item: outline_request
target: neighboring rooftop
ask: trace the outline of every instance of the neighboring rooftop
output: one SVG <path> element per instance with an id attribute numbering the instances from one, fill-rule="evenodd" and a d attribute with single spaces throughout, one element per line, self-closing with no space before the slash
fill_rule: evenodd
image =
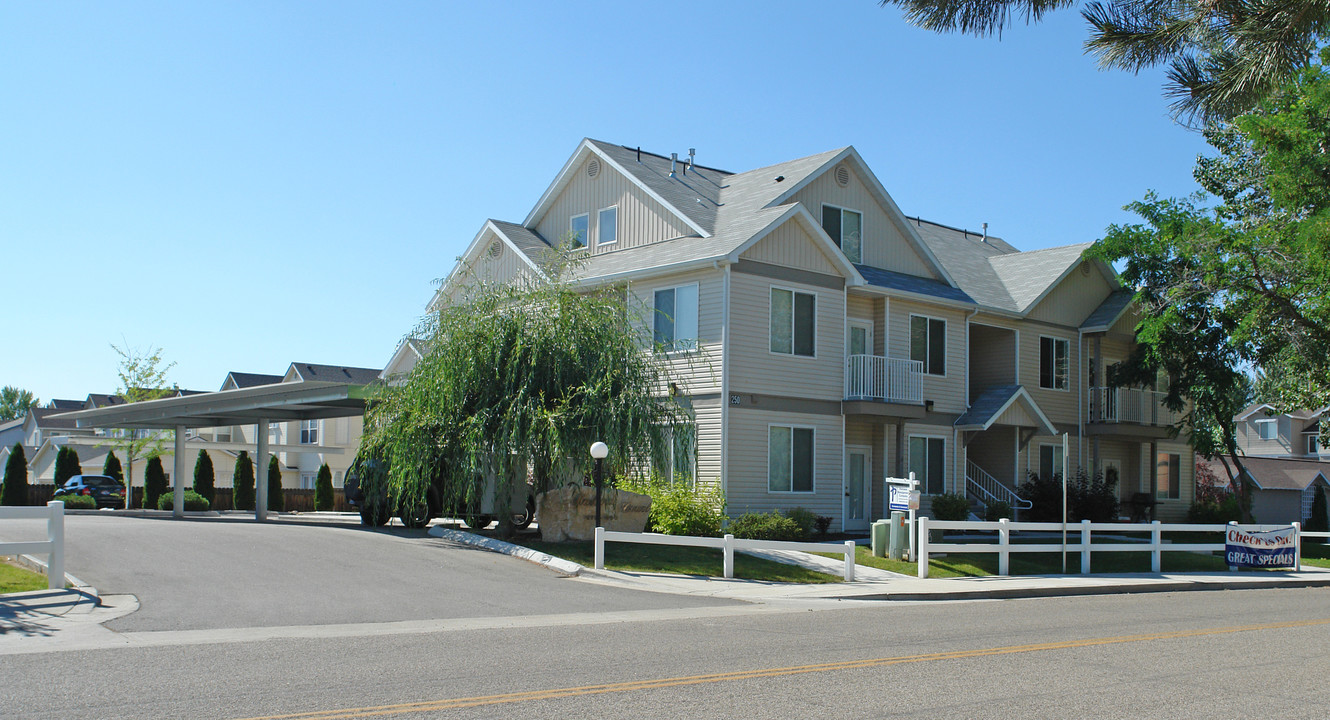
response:
<path id="1" fill-rule="evenodd" d="M 381 369 L 377 369 L 327 365 L 306 363 L 292 363 L 291 367 L 302 380 L 311 381 L 337 382 L 358 385 L 366 385 L 376 381 L 379 377 Z"/>
<path id="2" fill-rule="evenodd" d="M 244 388 L 277 383 L 282 382 L 283 375 L 275 375 L 232 371 L 228 373 L 227 378 L 231 382 L 238 388 Z M 224 381 L 223 388 L 227 386 L 227 381 Z"/>

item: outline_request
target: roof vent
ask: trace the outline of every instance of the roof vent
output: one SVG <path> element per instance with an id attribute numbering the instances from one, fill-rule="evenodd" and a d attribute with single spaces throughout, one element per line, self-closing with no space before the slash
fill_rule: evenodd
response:
<path id="1" fill-rule="evenodd" d="M 588 164 L 586 169 L 586 173 L 589 178 L 594 178 L 598 176 L 601 170 L 601 164 L 598 158 L 592 158 Z"/>
<path id="2" fill-rule="evenodd" d="M 850 173 L 848 169 L 845 165 L 839 165 L 835 171 L 835 179 L 837 184 L 842 187 L 847 187 L 850 181 Z"/>
<path id="3" fill-rule="evenodd" d="M 503 253 L 503 246 L 502 242 L 498 240 L 494 240 L 490 245 L 488 249 L 488 254 L 490 258 L 497 258 Z"/>
<path id="4" fill-rule="evenodd" d="M 1091 269 L 1090 265 L 1088 261 L 1083 261 L 1080 266 L 1080 270 L 1083 276 L 1089 276 L 1091 273 Z"/>

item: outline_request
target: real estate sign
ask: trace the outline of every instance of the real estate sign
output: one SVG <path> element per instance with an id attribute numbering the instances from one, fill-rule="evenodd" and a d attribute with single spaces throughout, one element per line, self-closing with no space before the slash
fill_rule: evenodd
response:
<path id="1" fill-rule="evenodd" d="M 888 485 L 889 495 L 889 510 L 896 511 L 906 511 L 910 509 L 910 499 L 911 489 L 907 486 L 892 484 Z"/>
<path id="2" fill-rule="evenodd" d="M 1226 562 L 1230 567 L 1287 568 L 1296 567 L 1297 563 L 1296 533 L 1294 527 L 1268 531 L 1250 531 L 1236 525 L 1229 525 L 1226 535 Z"/>

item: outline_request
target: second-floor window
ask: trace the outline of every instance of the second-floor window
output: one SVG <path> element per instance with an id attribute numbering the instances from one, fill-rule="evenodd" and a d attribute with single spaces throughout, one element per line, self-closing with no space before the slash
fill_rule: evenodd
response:
<path id="1" fill-rule="evenodd" d="M 1311 433 L 1305 435 L 1306 441 L 1306 447 L 1305 452 L 1309 455 L 1319 455 L 1321 447 L 1318 434 L 1309 434 Z"/>
<path id="2" fill-rule="evenodd" d="M 810 357 L 815 357 L 816 315 L 816 295 L 812 294 L 777 288 L 772 288 L 770 298 L 770 351 L 776 353 Z"/>
<path id="3" fill-rule="evenodd" d="M 319 420 L 302 420 L 300 431 L 300 444 L 318 444 L 319 428 Z"/>
<path id="4" fill-rule="evenodd" d="M 587 246 L 589 231 L 589 215 L 585 214 L 581 214 L 572 217 L 570 221 L 570 231 L 572 247 L 576 250 Z"/>
<path id="5" fill-rule="evenodd" d="M 910 316 L 910 345 L 911 359 L 922 362 L 924 371 L 932 375 L 945 375 L 946 357 L 945 347 L 946 325 L 945 320 L 920 316 Z"/>
<path id="6" fill-rule="evenodd" d="M 1040 388 L 1068 390 L 1068 370 L 1069 342 L 1064 339 L 1040 336 Z"/>
<path id="7" fill-rule="evenodd" d="M 1272 440 L 1276 439 L 1276 420 L 1270 419 L 1268 420 L 1256 420 L 1255 423 L 1257 429 L 1258 437 L 1262 440 Z"/>
<path id="8" fill-rule="evenodd" d="M 599 211 L 598 218 L 598 245 L 605 245 L 617 243 L 617 206 L 613 206 Z"/>
<path id="9" fill-rule="evenodd" d="M 858 263 L 862 262 L 862 214 L 856 211 L 829 205 L 822 205 L 822 226 L 832 240 L 840 247 L 851 262 Z"/>
<path id="10" fill-rule="evenodd" d="M 699 285 L 690 284 L 655 291 L 654 298 L 653 340 L 657 349 L 666 352 L 692 350 L 698 347 L 698 303 Z"/>

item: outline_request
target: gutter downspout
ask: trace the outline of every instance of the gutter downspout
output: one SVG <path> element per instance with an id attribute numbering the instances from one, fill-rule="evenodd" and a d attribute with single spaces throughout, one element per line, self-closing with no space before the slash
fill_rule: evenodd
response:
<path id="1" fill-rule="evenodd" d="M 966 317 L 964 326 L 965 336 L 965 354 L 966 364 L 964 377 L 965 381 L 965 410 L 967 413 L 971 406 L 970 389 L 969 383 L 971 358 L 970 349 L 970 321 L 980 312 L 977 307 Z M 961 481 L 957 483 L 958 492 L 964 496 L 966 490 L 964 469 L 959 464 L 959 451 L 958 432 L 953 423 L 953 464 L 954 472 Z M 1016 349 L 1019 355 L 1019 348 Z"/>
<path id="2" fill-rule="evenodd" d="M 1078 404 L 1078 462 L 1081 468 L 1085 468 L 1084 457 L 1084 436 L 1083 432 L 1086 419 L 1084 411 L 1084 403 L 1089 389 L 1084 386 L 1085 374 L 1083 351 L 1083 339 L 1084 331 L 1078 327 Z M 1094 469 L 1090 468 L 1090 474 L 1093 478 Z"/>
<path id="3" fill-rule="evenodd" d="M 722 371 L 721 380 L 721 404 L 720 461 L 721 465 L 720 476 L 720 490 L 728 503 L 728 448 L 729 384 L 730 378 L 729 367 L 731 352 L 729 344 L 731 277 L 731 264 L 727 259 L 722 267 L 718 260 L 713 262 L 713 267 L 723 272 L 722 323 L 721 332 Z"/>

